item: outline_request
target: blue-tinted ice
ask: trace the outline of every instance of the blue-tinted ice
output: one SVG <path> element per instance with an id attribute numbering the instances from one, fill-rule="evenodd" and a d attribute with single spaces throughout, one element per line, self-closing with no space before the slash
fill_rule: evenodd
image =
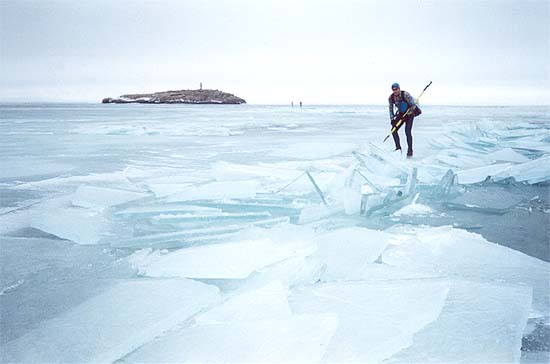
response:
<path id="1" fill-rule="evenodd" d="M 393 150 L 392 141 L 380 142 L 387 133 L 386 106 L 319 106 L 303 107 L 235 105 L 28 105 L 0 105 L 0 135 L 3 167 L 0 176 L 0 258 L 1 362 L 155 363 L 170 362 L 525 362 L 548 355 L 550 304 L 549 202 L 550 198 L 550 123 L 548 107 L 426 107 L 414 126 L 415 155 L 411 160 Z"/>

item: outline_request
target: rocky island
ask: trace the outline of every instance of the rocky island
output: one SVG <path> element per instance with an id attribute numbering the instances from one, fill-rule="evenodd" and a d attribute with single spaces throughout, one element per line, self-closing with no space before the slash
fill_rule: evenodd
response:
<path id="1" fill-rule="evenodd" d="M 102 100 L 102 103 L 135 103 L 158 104 L 174 104 L 178 103 L 187 104 L 242 104 L 247 102 L 245 100 L 234 95 L 217 90 L 205 89 L 201 89 L 195 90 L 188 90 L 168 91 L 145 94 L 132 94 L 122 95 L 117 98 L 106 98 Z"/>

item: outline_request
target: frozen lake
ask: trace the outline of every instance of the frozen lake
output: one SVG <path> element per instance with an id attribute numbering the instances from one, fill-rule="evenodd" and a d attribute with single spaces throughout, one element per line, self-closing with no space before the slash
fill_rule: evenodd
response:
<path id="1" fill-rule="evenodd" d="M 546 362 L 550 354 L 550 107 L 471 107 L 423 106 L 423 114 L 414 120 L 414 158 L 408 159 L 394 150 L 392 138 L 382 143 L 390 128 L 386 106 L 171 105 L 0 104 L 0 132 L 2 164 L 0 171 L 0 293 L 2 362 L 118 362 L 122 363 L 203 362 L 472 362 Z"/>

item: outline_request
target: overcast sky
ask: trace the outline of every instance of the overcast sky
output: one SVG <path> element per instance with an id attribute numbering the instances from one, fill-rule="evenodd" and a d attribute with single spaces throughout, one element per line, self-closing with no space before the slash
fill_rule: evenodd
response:
<path id="1" fill-rule="evenodd" d="M 244 98 L 250 103 L 319 103 L 384 104 L 390 92 L 390 84 L 397 81 L 415 97 L 430 80 L 434 82 L 421 101 L 432 104 L 550 104 L 550 0 L 431 1 L 409 0 L 376 1 L 358 0 L 311 1 L 261 0 L 106 1 L 0 0 L 1 34 L 0 101 L 77 101 L 96 102 L 105 97 L 131 93 L 198 88 L 201 81 L 205 88 L 219 89 Z"/>

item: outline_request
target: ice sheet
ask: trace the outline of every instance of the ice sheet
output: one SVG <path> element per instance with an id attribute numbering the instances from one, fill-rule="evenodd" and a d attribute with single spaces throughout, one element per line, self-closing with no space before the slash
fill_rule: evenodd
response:
<path id="1" fill-rule="evenodd" d="M 307 338 L 311 357 L 320 359 L 326 347 L 319 347 L 321 327 L 315 320 L 286 315 L 285 292 L 323 286 L 324 281 L 391 287 L 402 285 L 403 297 L 392 291 L 389 297 L 366 290 L 344 292 L 351 302 L 372 293 L 372 300 L 345 310 L 351 339 L 342 341 L 365 351 L 372 348 L 362 344 L 372 338 L 377 344 L 367 354 L 382 358 L 397 348 L 409 345 L 413 334 L 400 327 L 416 317 L 434 317 L 436 301 L 416 305 L 416 294 L 441 297 L 429 290 L 409 291 L 407 283 L 468 279 L 459 296 L 471 301 L 469 312 L 453 311 L 452 320 L 445 319 L 435 335 L 440 336 L 441 352 L 470 343 L 452 335 L 455 322 L 465 337 L 470 331 L 494 353 L 499 348 L 483 330 L 496 330 L 513 351 L 516 343 L 496 321 L 515 326 L 522 306 L 531 308 L 530 317 L 549 317 L 548 264 L 452 229 L 392 228 L 381 258 L 375 259 L 378 248 L 355 240 L 325 245 L 317 254 L 291 250 L 290 246 L 313 243 L 319 234 L 351 226 L 388 227 L 398 218 L 388 215 L 412 201 L 405 184 L 412 169 L 417 168 L 422 203 L 437 211 L 442 202 L 461 196 L 504 205 L 511 200 L 489 201 L 486 195 L 468 196 L 469 189 L 481 190 L 483 186 L 458 186 L 450 168 L 461 176 L 460 184 L 482 182 L 490 174 L 495 182 L 513 176 L 520 187 L 542 196 L 536 201 L 524 201 L 503 215 L 483 215 L 488 221 L 478 222 L 479 212 L 446 210 L 436 215 L 409 215 L 402 219 L 420 225 L 452 220 L 451 213 L 465 217 L 455 226 L 468 226 L 489 235 L 506 224 L 521 232 L 516 234 L 495 233 L 501 240 L 510 238 L 510 246 L 529 245 L 534 255 L 544 254 L 548 211 L 547 186 L 550 180 L 549 107 L 429 107 L 415 126 L 415 156 L 411 159 L 393 151 L 393 142 L 380 143 L 388 131 L 388 124 L 379 120 L 388 111 L 382 106 L 309 106 L 305 107 L 242 105 L 238 107 L 219 105 L 19 105 L 15 107 L 0 105 L 2 149 L 8 163 L 0 179 L 0 233 L 19 237 L 46 236 L 33 225 L 66 239 L 98 246 L 63 244 L 76 249 L 104 252 L 103 265 L 89 259 L 74 260 L 68 251 L 64 259 L 40 261 L 32 268 L 47 267 L 25 275 L 27 262 L 2 248 L 11 269 L 3 271 L 0 304 L 9 300 L 12 313 L 18 302 L 22 307 L 9 326 L 32 310 L 41 311 L 27 319 L 23 330 L 0 329 L 14 339 L 56 314 L 63 321 L 67 310 L 75 307 L 75 294 L 51 299 L 70 280 L 72 288 L 85 281 L 85 295 L 78 295 L 83 301 L 112 284 L 110 270 L 131 263 L 136 269 L 126 274 L 146 275 L 148 267 L 157 267 L 161 275 L 172 269 L 214 278 L 196 278 L 223 291 L 225 304 L 212 310 L 206 325 L 190 327 L 193 319 L 178 323 L 173 332 L 192 329 L 204 336 L 190 338 L 195 361 L 203 362 L 202 354 L 213 350 L 212 358 L 222 362 L 224 349 L 236 361 L 254 353 L 253 348 L 276 348 L 280 362 L 295 356 L 300 363 L 309 355 L 292 346 Z M 114 206 L 112 199 L 99 195 L 100 204 L 83 195 L 73 201 L 87 208 L 70 206 L 73 192 L 81 186 L 146 193 L 148 197 Z M 114 321 L 120 328 L 101 325 L 90 329 L 90 346 L 105 336 L 129 337 L 137 330 L 121 316 Z M 144 348 L 163 359 L 178 349 L 170 344 L 180 342 L 161 333 L 157 340 L 143 339 Z M 477 328 L 470 314 L 486 311 L 489 302 L 478 298 L 486 288 L 495 301 L 495 312 L 487 314 L 491 321 Z M 134 310 L 129 319 L 159 314 L 164 292 L 158 292 L 159 300 Z M 382 208 L 361 216 L 361 185 Z M 179 261 L 177 248 L 202 245 L 206 250 Z M 50 330 L 43 336 L 50 342 L 70 343 L 64 330 Z M 515 295 L 511 317 L 501 319 L 500 295 L 505 303 Z M 360 325 L 371 306 L 377 309 L 370 332 Z M 31 305 L 14 297 L 27 294 L 31 279 L 36 289 Z M 521 300 L 524 295 L 517 285 L 533 287 L 533 304 Z M 406 314 L 391 316 L 405 306 L 399 299 L 415 296 Z M 243 242 L 267 241 L 274 246 L 255 250 Z M 243 243 L 242 249 L 227 253 L 222 247 L 230 242 Z M 465 347 L 464 358 L 474 358 L 472 352 L 485 350 L 474 342 L 470 353 Z M 397 214 L 418 212 L 419 204 L 412 204 Z M 317 308 L 345 307 L 346 302 L 337 301 Z M 92 284 L 96 274 L 110 279 L 104 284 Z M 106 309 L 88 307 L 98 316 L 108 316 Z M 279 281 L 283 288 L 264 292 L 264 288 Z M 524 229 L 537 229 L 522 240 L 517 238 Z M 305 173 L 309 172 L 322 194 L 318 193 Z M 139 277 L 153 285 L 160 277 Z M 118 310 L 132 304 L 130 298 L 113 309 Z M 513 219 L 521 213 L 530 225 Z M 152 247 L 123 257 L 142 247 Z M 237 336 L 243 329 L 244 343 Z M 178 305 L 169 299 L 169 309 Z"/>
<path id="2" fill-rule="evenodd" d="M 318 313 L 333 312 L 337 314 L 340 320 L 339 326 L 324 355 L 322 362 L 331 363 L 357 362 L 362 363 L 378 363 L 411 344 L 413 334 L 437 318 L 443 306 L 448 290 L 448 283 L 443 280 L 404 280 L 388 282 L 346 282 L 330 283 L 295 289 L 288 299 L 293 313 Z"/>
<path id="3" fill-rule="evenodd" d="M 13 159 L 4 159 L 2 162 L 2 167 L 0 170 L 0 179 L 13 178 L 21 178 L 66 173 L 75 168 L 68 164 L 26 157 L 21 156 Z"/>
<path id="4" fill-rule="evenodd" d="M 122 281 L 103 293 L 64 313 L 50 320 L 43 322 L 35 329 L 2 347 L 2 361 L 16 363 L 100 363 L 113 362 L 141 346 L 201 310 L 221 302 L 218 288 L 200 283 L 184 279 L 156 280 L 141 279 Z"/>
<path id="5" fill-rule="evenodd" d="M 436 320 L 414 335 L 414 343 L 385 362 L 389 363 L 519 363 L 522 334 L 527 320 L 531 298 L 531 291 L 530 287 L 457 280 L 452 282 L 443 310 Z"/>
<path id="6" fill-rule="evenodd" d="M 175 332 L 160 338 L 144 346 L 124 359 L 123 363 L 289 363 L 316 363 L 322 358 L 338 324 L 338 317 L 333 314 L 305 314 L 283 319 L 269 319 L 252 322 L 231 321 L 220 324 L 198 325 Z"/>

